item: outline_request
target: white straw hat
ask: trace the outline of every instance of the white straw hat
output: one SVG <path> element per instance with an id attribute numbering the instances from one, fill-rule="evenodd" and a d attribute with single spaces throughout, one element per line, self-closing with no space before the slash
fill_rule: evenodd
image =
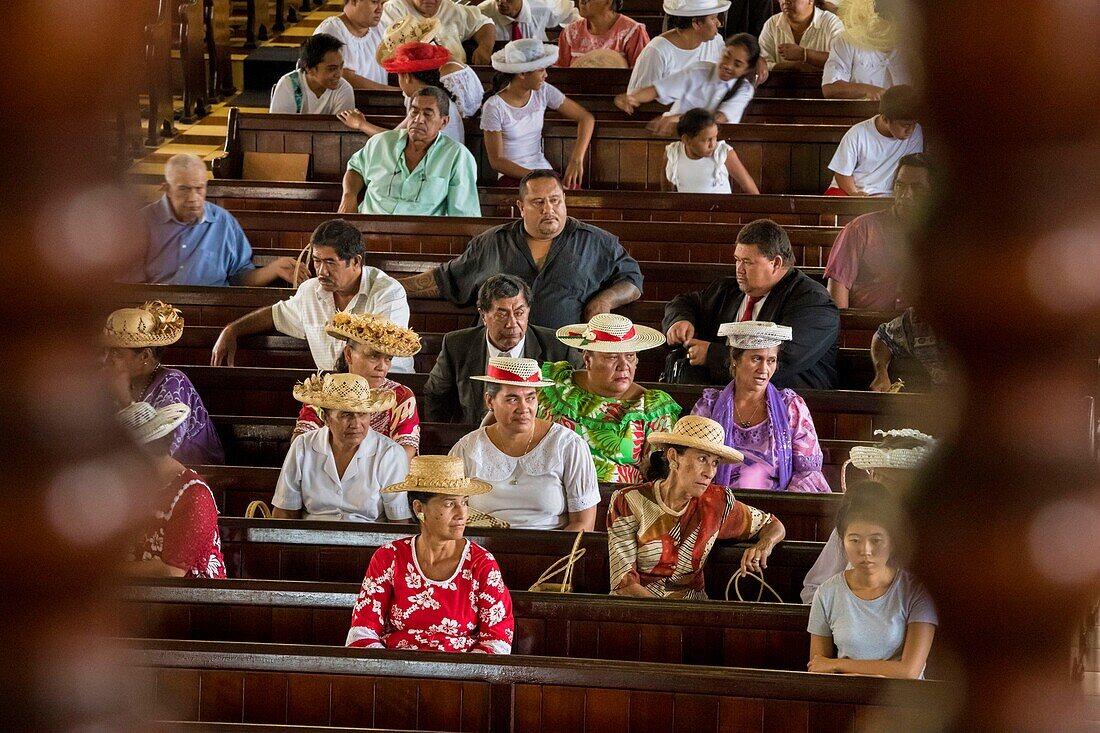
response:
<path id="1" fill-rule="evenodd" d="M 406 15 L 396 20 L 385 32 L 376 49 L 375 56 L 377 63 L 381 65 L 394 55 L 398 46 L 411 42 L 431 43 L 437 36 L 441 27 L 438 17 L 415 17 L 411 15 Z"/>
<path id="2" fill-rule="evenodd" d="M 103 343 L 110 347 L 130 348 L 161 347 L 177 342 L 183 333 L 184 321 L 180 311 L 171 305 L 158 301 L 150 301 L 137 308 L 127 308 L 116 310 L 109 315 L 103 330 L 101 338 Z"/>
<path id="3" fill-rule="evenodd" d="M 693 17 L 710 15 L 725 12 L 731 6 L 731 2 L 715 0 L 663 0 L 663 11 L 668 15 L 685 17 Z"/>
<path id="4" fill-rule="evenodd" d="M 383 316 L 372 314 L 357 314 L 340 311 L 334 314 L 333 318 L 325 327 L 326 334 L 338 339 L 355 341 L 368 346 L 380 353 L 396 357 L 410 357 L 421 351 L 421 339 L 412 329 L 399 326 Z"/>
<path id="5" fill-rule="evenodd" d="M 873 446 L 854 446 L 850 452 L 850 462 L 862 470 L 885 469 L 896 469 L 915 470 L 931 455 L 937 446 L 937 442 L 933 437 L 915 429 L 902 429 L 886 431 L 876 430 L 874 434 L 884 436 L 881 444 Z M 907 447 L 889 447 L 890 443 L 899 439 L 908 439 L 912 441 L 918 441 L 923 444 Z"/>
<path id="6" fill-rule="evenodd" d="M 145 444 L 171 434 L 190 414 L 189 406 L 182 403 L 176 403 L 157 408 L 146 402 L 135 402 L 117 412 L 117 419 L 139 444 Z"/>
<path id="7" fill-rule="evenodd" d="M 792 339 L 793 332 L 790 327 L 762 321 L 747 321 L 720 324 L 718 335 L 727 337 L 728 346 L 740 349 L 757 349 L 772 348 Z"/>
<path id="8" fill-rule="evenodd" d="M 317 374 L 294 386 L 293 395 L 296 400 L 319 408 L 361 413 L 373 413 L 382 412 L 392 408 L 396 403 L 396 395 L 390 390 L 371 390 L 368 380 L 359 375 L 344 373 L 325 374 Z"/>
<path id="9" fill-rule="evenodd" d="M 557 329 L 556 338 L 565 345 L 582 350 L 611 353 L 636 352 L 657 347 L 665 344 L 665 338 L 659 331 L 646 326 L 636 325 L 624 316 L 616 314 L 597 314 L 586 324 L 573 324 Z"/>
<path id="10" fill-rule="evenodd" d="M 509 42 L 503 49 L 492 54 L 491 63 L 494 69 L 501 72 L 511 74 L 519 74 L 551 66 L 558 61 L 558 46 L 543 43 L 537 39 L 527 38 Z"/>
<path id="11" fill-rule="evenodd" d="M 655 432 L 648 435 L 647 440 L 652 445 L 669 445 L 693 448 L 717 455 L 723 463 L 741 463 L 745 459 L 742 453 L 725 445 L 725 432 L 722 426 L 714 420 L 700 416 L 688 415 L 679 419 L 671 432 Z"/>
<path id="12" fill-rule="evenodd" d="M 449 495 L 467 496 L 484 494 L 492 491 L 492 485 L 484 481 L 466 477 L 463 459 L 457 456 L 429 455 L 417 455 L 412 458 L 408 474 L 403 481 L 383 488 L 381 493 L 396 493 L 408 491 Z"/>
<path id="13" fill-rule="evenodd" d="M 533 358 L 491 357 L 488 362 L 485 375 L 471 376 L 470 379 L 480 381 L 506 385 L 538 388 L 542 387 L 553 386 L 555 382 L 542 379 L 539 364 Z"/>

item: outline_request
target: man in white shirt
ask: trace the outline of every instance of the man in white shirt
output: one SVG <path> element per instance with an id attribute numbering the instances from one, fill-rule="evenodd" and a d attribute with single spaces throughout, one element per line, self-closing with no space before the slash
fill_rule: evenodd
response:
<path id="1" fill-rule="evenodd" d="M 437 18 L 440 25 L 439 33 L 436 38 L 437 43 L 445 46 L 452 52 L 452 60 L 461 63 L 466 61 L 461 43 L 473 39 L 477 46 L 470 62 L 475 65 L 490 65 L 496 31 L 492 21 L 481 14 L 477 7 L 472 5 L 460 5 L 451 0 L 386 0 L 382 15 L 381 28 L 383 32 L 399 18 L 409 15 L 422 18 Z"/>
<path id="2" fill-rule="evenodd" d="M 905 64 L 900 50 L 896 49 L 885 52 L 858 46 L 850 40 L 846 32 L 835 39 L 823 71 L 822 82 L 822 94 L 827 99 L 880 99 L 884 91 L 892 86 L 911 83 L 911 76 Z"/>
<path id="3" fill-rule="evenodd" d="M 496 28 L 496 40 L 505 42 L 526 38 L 548 41 L 546 29 L 552 27 L 564 27 L 580 18 L 579 12 L 571 0 L 485 0 L 477 6 L 483 15 L 493 21 Z"/>
<path id="4" fill-rule="evenodd" d="M 377 269 L 363 264 L 364 247 L 361 234 L 355 226 L 341 218 L 322 223 L 311 236 L 312 263 L 318 276 L 302 283 L 295 294 L 288 299 L 257 310 L 225 326 L 214 347 L 211 362 L 215 366 L 225 364 L 232 366 L 238 339 L 244 336 L 276 330 L 287 335 L 306 340 L 318 369 L 332 370 L 345 343 L 327 335 L 324 328 L 336 311 L 378 314 L 403 327 L 408 326 L 410 312 L 404 289 L 396 280 Z M 393 359 L 391 371 L 397 373 L 414 372 L 412 357 Z"/>
<path id="5" fill-rule="evenodd" d="M 923 152 L 924 143 L 922 129 L 917 121 L 920 104 L 919 96 L 913 87 L 902 85 L 890 88 L 883 94 L 878 115 L 855 125 L 844 135 L 829 165 L 835 176 L 828 193 L 855 196 L 887 196 L 893 194 L 893 184 L 899 161 L 907 155 Z"/>
<path id="6" fill-rule="evenodd" d="M 342 76 L 355 89 L 393 89 L 387 85 L 388 75 L 376 60 L 376 52 L 383 33 L 380 24 L 384 0 L 344 0 L 343 12 L 324 19 L 315 29 L 314 34 L 328 34 L 343 42 L 344 66 Z"/>
<path id="7" fill-rule="evenodd" d="M 354 91 L 348 81 L 341 76 L 344 65 L 342 50 L 344 45 L 339 39 L 324 33 L 310 36 L 302 45 L 296 69 L 283 76 L 273 88 L 268 112 L 275 114 L 299 114 L 334 115 L 342 111 L 355 108 Z"/>

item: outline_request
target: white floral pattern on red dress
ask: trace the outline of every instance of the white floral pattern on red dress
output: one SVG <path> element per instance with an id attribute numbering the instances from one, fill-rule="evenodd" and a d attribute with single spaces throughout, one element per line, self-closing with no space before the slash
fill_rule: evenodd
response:
<path id="1" fill-rule="evenodd" d="M 492 555 L 480 546 L 467 540 L 461 561 L 452 578 L 445 581 L 433 581 L 424 576 L 416 563 L 414 548 L 415 536 L 384 545 L 373 555 L 355 605 L 346 644 L 354 647 L 507 654 L 511 652 L 514 630 L 510 594 L 505 586 L 498 566 Z"/>
<path id="2" fill-rule="evenodd" d="M 164 511 L 157 511 L 141 539 L 129 554 L 132 561 L 159 559 L 165 564 L 185 570 L 185 577 L 223 579 L 226 575 L 217 521 L 218 513 L 212 493 L 202 477 L 191 469 L 185 469 L 165 489 L 165 495 L 170 498 Z"/>

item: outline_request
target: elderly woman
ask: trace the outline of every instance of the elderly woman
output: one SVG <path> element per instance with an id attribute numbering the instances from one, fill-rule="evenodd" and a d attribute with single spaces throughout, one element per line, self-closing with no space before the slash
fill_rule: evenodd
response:
<path id="1" fill-rule="evenodd" d="M 415 456 L 406 481 L 385 488 L 386 495 L 405 497 L 419 524 L 420 534 L 379 547 L 371 559 L 355 607 L 346 645 L 353 647 L 503 654 L 511 652 L 514 629 L 510 596 L 493 555 L 462 536 L 470 514 L 469 497 L 491 492 L 491 485 L 465 476 L 461 459 L 449 456 Z"/>
<path id="2" fill-rule="evenodd" d="M 808 668 L 809 672 L 871 675 L 915 679 L 922 677 L 938 623 L 936 611 L 930 597 L 915 578 L 899 567 L 895 559 L 900 523 L 894 501 L 880 495 L 869 494 L 851 502 L 839 512 L 837 526 L 850 567 L 825 581 L 813 595 L 807 629 L 811 636 Z"/>
<path id="3" fill-rule="evenodd" d="M 335 366 L 335 373 L 351 373 L 365 378 L 372 390 L 393 392 L 395 396 L 394 407 L 371 414 L 370 425 L 372 430 L 392 440 L 402 446 L 410 459 L 418 452 L 420 440 L 420 428 L 415 396 L 409 388 L 387 377 L 394 357 L 412 357 L 421 350 L 420 338 L 413 330 L 398 326 L 388 319 L 376 315 L 337 312 L 325 329 L 327 335 L 347 342 Z M 301 409 L 296 424 L 293 437 L 324 427 L 324 423 L 314 405 L 306 404 Z"/>
<path id="4" fill-rule="evenodd" d="M 883 436 L 883 440 L 875 446 L 856 446 L 851 451 L 849 460 L 844 465 L 845 470 L 849 463 L 866 472 L 870 479 L 848 489 L 842 472 L 842 488 L 845 492 L 844 503 L 849 503 L 859 495 L 879 491 L 893 493 L 896 500 L 908 486 L 916 470 L 935 450 L 936 442 L 933 437 L 913 429 L 903 429 L 875 432 Z M 805 577 L 801 598 L 804 603 L 810 603 L 817 588 L 828 579 L 844 570 L 849 564 L 838 532 L 833 529 L 820 555 Z"/>
<path id="5" fill-rule="evenodd" d="M 651 434 L 651 443 L 667 446 L 664 457 L 653 456 L 649 482 L 617 490 L 612 498 L 607 517 L 611 593 L 618 595 L 706 600 L 703 568 L 714 542 L 719 539 L 758 539 L 742 556 L 740 573 L 763 571 L 774 546 L 786 536 L 784 526 L 774 517 L 737 501 L 731 489 L 714 483 L 719 465 L 740 462 L 742 455 L 726 446 L 721 426 L 705 417 L 687 416 L 679 420 L 672 432 Z"/>
<path id="6" fill-rule="evenodd" d="M 537 390 L 554 384 L 540 379 L 538 362 L 525 358 L 495 357 L 489 359 L 486 375 L 470 377 L 486 383 L 484 399 L 487 410 L 494 418 L 492 424 L 466 435 L 451 449 L 450 454 L 463 459 L 467 473 L 489 483 L 494 488 L 491 493 L 474 497 L 470 503 L 474 509 L 490 514 L 516 528 L 536 529 L 593 530 L 600 496 L 596 474 L 588 447 L 576 433 L 562 426 L 537 417 Z"/>
<path id="7" fill-rule="evenodd" d="M 579 0 L 577 8 L 581 18 L 563 28 L 558 38 L 559 55 L 558 67 L 597 67 L 632 68 L 650 39 L 645 25 L 622 14 L 623 0 Z"/>
<path id="8" fill-rule="evenodd" d="M 356 374 L 314 375 L 294 387 L 294 398 L 317 409 L 326 427 L 308 432 L 293 441 L 280 473 L 272 501 L 274 517 L 373 522 L 384 516 L 391 521 L 408 520 L 411 515 L 402 497 L 381 494 L 381 488 L 404 479 L 409 467 L 409 458 L 398 444 L 371 429 L 372 415 L 392 409 L 397 401 L 392 392 L 373 390 L 367 379 Z"/>
<path id="9" fill-rule="evenodd" d="M 102 340 L 106 348 L 104 363 L 110 391 L 120 409 L 136 401 L 147 402 L 156 408 L 176 403 L 186 404 L 190 411 L 173 433 L 169 449 L 170 454 L 181 463 L 191 465 L 224 464 L 224 449 L 202 401 L 187 376 L 180 371 L 160 365 L 163 349 L 179 340 L 185 324 L 179 310 L 161 301 L 150 301 L 137 308 L 127 308 L 114 311 L 108 318 L 102 334 Z"/>
<path id="10" fill-rule="evenodd" d="M 141 538 L 131 549 L 125 571 L 132 575 L 160 577 L 226 578 L 218 526 L 218 512 L 211 490 L 202 477 L 171 456 L 170 449 L 176 428 L 185 423 L 190 413 L 189 406 L 181 403 L 169 404 L 158 409 L 146 402 L 135 402 L 119 412 L 118 419 L 134 440 L 150 458 L 158 488 L 152 497 L 152 509 Z"/>
<path id="11" fill-rule="evenodd" d="M 714 419 L 723 426 L 727 445 L 740 451 L 745 457 L 742 464 L 720 467 L 715 483 L 736 488 L 799 492 L 831 492 L 822 471 L 823 457 L 811 415 L 803 399 L 790 389 L 778 390 L 769 382 L 777 367 L 779 346 L 793 337 L 791 328 L 768 322 L 747 321 L 720 325 L 719 334 L 728 337 L 730 348 L 730 372 L 732 380 L 723 390 L 705 389 L 691 413 Z"/>
<path id="12" fill-rule="evenodd" d="M 645 390 L 634 382 L 639 351 L 657 347 L 663 344 L 662 335 L 654 329 L 635 325 L 623 316 L 615 314 L 599 314 L 586 323 L 566 326 L 555 332 L 559 342 L 583 351 L 584 369 L 577 371 L 567 362 L 543 364 L 543 377 L 555 384 L 538 391 L 539 416 L 577 432 L 590 448 L 599 482 L 637 483 L 642 480 L 641 465 L 649 454 L 648 435 L 653 431 L 669 431 L 681 409 L 671 396 L 661 390 Z"/>
<path id="13" fill-rule="evenodd" d="M 816 5 L 815 0 L 780 0 L 780 12 L 766 21 L 760 34 L 759 39 L 762 54 L 770 69 L 804 69 L 808 66 L 818 70 L 824 67 L 835 39 L 844 31 L 844 25 L 835 14 Z"/>

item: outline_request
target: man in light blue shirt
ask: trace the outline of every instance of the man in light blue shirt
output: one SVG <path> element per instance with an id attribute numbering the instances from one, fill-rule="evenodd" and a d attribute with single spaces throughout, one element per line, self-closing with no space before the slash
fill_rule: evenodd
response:
<path id="1" fill-rule="evenodd" d="M 444 91 L 428 85 L 412 98 L 406 128 L 387 131 L 371 137 L 363 148 L 350 158 L 343 182 L 343 197 L 338 212 L 345 213 L 481 217 L 477 189 L 476 163 L 471 153 L 462 145 L 439 132 L 448 122 L 449 99 Z M 362 191 L 363 202 L 357 202 Z"/>
<path id="2" fill-rule="evenodd" d="M 259 269 L 253 264 L 251 247 L 239 224 L 227 210 L 206 201 L 207 172 L 203 161 L 195 155 L 179 154 L 170 158 L 165 167 L 164 197 L 143 208 L 141 213 L 147 232 L 147 247 L 143 257 L 120 281 L 133 282 L 212 286 L 240 285 L 259 286 L 267 285 L 280 278 L 292 283 L 296 261 L 290 257 L 280 257 Z"/>

